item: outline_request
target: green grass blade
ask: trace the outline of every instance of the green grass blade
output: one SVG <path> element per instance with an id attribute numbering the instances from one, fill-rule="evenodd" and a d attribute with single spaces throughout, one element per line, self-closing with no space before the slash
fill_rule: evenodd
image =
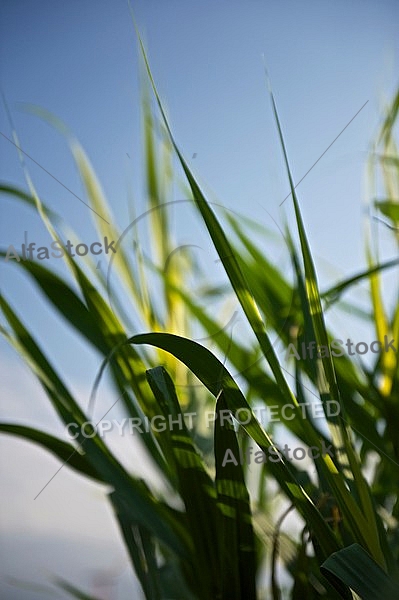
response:
<path id="1" fill-rule="evenodd" d="M 57 577 L 53 578 L 54 584 L 67 593 L 71 596 L 78 600 L 100 600 L 99 598 L 92 595 L 86 593 L 61 577 L 57 576 Z"/>
<path id="2" fill-rule="evenodd" d="M 371 275 L 384 271 L 385 269 L 389 269 L 399 264 L 399 259 L 393 259 L 371 267 L 343 280 L 321 293 L 321 298 L 328 300 L 329 304 L 339 299 L 341 295 L 349 289 L 355 284 L 361 281 L 369 279 Z"/>
<path id="3" fill-rule="evenodd" d="M 12 196 L 17 199 L 28 205 L 28 206 L 37 210 L 37 206 L 34 197 L 14 185 L 10 185 L 2 182 L 0 185 L 0 193 Z M 61 217 L 55 212 L 44 204 L 43 205 L 43 210 L 48 218 L 55 222 L 61 220 Z"/>
<path id="4" fill-rule="evenodd" d="M 348 494 L 342 496 L 341 500 L 345 502 L 345 508 L 341 503 L 341 509 L 348 513 L 349 521 L 357 532 L 366 543 L 367 547 L 381 566 L 385 567 L 385 560 L 380 546 L 377 523 L 377 518 L 369 487 L 362 473 L 358 459 L 353 449 L 351 437 L 344 418 L 346 413 L 345 409 L 337 383 L 334 366 L 331 354 L 327 352 L 327 356 L 323 356 L 316 363 L 318 385 L 322 400 L 331 398 L 339 402 L 341 409 L 339 416 L 328 419 L 335 443 L 338 448 L 338 462 L 342 467 L 346 476 L 350 475 L 357 493 L 366 520 L 362 519 L 358 514 L 348 510 L 350 501 Z M 329 342 L 323 312 L 315 268 L 301 213 L 296 194 L 274 96 L 270 88 L 270 93 L 273 110 L 283 154 L 293 200 L 304 265 L 306 298 L 302 296 L 310 315 L 312 327 L 317 345 L 329 348 Z"/>
<path id="5" fill-rule="evenodd" d="M 114 492 L 110 496 L 123 538 L 129 553 L 130 558 L 136 574 L 140 581 L 146 600 L 161 600 L 161 595 L 159 577 L 159 568 L 156 561 L 155 545 L 147 531 L 142 527 L 131 521 L 130 514 L 126 509 L 123 500 Z"/>
<path id="6" fill-rule="evenodd" d="M 88 461 L 86 457 L 76 450 L 74 446 L 49 434 L 33 428 L 16 424 L 4 423 L 0 423 L 0 433 L 7 433 L 35 443 L 43 447 L 63 462 L 68 464 L 69 467 L 84 475 L 102 483 L 105 483 L 104 479 L 101 477 Z"/>
<path id="7" fill-rule="evenodd" d="M 331 583 L 335 586 L 338 591 L 341 591 L 343 585 L 357 593 L 364 600 L 375 600 L 380 598 L 386 600 L 396 600 L 399 595 L 399 585 L 389 578 L 381 568 L 363 548 L 356 543 L 335 553 L 325 561 L 321 567 L 322 572 Z"/>
<path id="8" fill-rule="evenodd" d="M 220 570 L 221 590 L 220 600 L 256 600 L 256 557 L 254 531 L 252 525 L 252 516 L 249 496 L 245 482 L 243 470 L 240 459 L 239 447 L 231 419 L 226 421 L 225 416 L 228 410 L 223 391 L 217 400 L 214 430 L 214 443 L 216 474 L 215 480 L 219 506 L 222 514 L 222 518 L 218 528 L 218 533 L 220 540 L 221 566 Z M 225 458 L 228 451 L 238 462 L 225 462 Z"/>

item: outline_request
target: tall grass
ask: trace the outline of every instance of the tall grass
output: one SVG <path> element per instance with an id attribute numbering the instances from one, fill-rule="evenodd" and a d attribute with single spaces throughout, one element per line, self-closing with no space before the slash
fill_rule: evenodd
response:
<path id="1" fill-rule="evenodd" d="M 171 131 L 140 39 L 143 61 L 157 106 L 153 107 L 148 91 L 143 96 L 143 132 L 152 257 L 148 257 L 138 244 L 128 248 L 120 242 L 112 267 L 127 292 L 139 332 L 131 337 L 118 287 L 110 294 L 109 282 L 88 258 L 84 266 L 69 256 L 65 259 L 78 291 L 48 268 L 30 260 L 17 262 L 62 317 L 101 357 L 98 376 L 93 384 L 92 407 L 103 373 L 109 372 L 127 417 L 136 418 L 162 416 L 176 421 L 187 409 L 201 416 L 211 401 L 217 416 L 211 437 L 190 428 L 144 432 L 140 439 L 170 487 L 170 498 L 156 495 L 149 482 L 131 475 L 98 434 L 71 443 L 29 427 L 1 423 L 0 431 L 38 443 L 79 473 L 113 489 L 108 496 L 145 598 L 185 600 L 297 599 L 398 598 L 399 519 L 399 386 L 397 353 L 379 353 L 370 369 L 346 357 L 308 356 L 295 362 L 295 379 L 287 379 L 287 367 L 277 357 L 273 341 L 275 335 L 285 347 L 315 341 L 318 346 L 327 346 L 333 337 L 326 325 L 326 310 L 361 281 L 370 288 L 370 320 L 381 343 L 385 335 L 399 342 L 399 306 L 389 312 L 382 293 L 381 273 L 398 265 L 396 259 L 382 265 L 368 237 L 365 244 L 366 264 L 364 271 L 332 285 L 321 293 L 316 268 L 290 169 L 279 117 L 272 92 L 270 98 L 285 164 L 296 221 L 296 232 L 285 227 L 285 237 L 294 275 L 293 282 L 273 264 L 273 259 L 254 243 L 249 224 L 230 215 L 222 225 L 202 191 Z M 193 206 L 209 232 L 209 241 L 219 255 L 230 285 L 250 328 L 250 341 L 236 341 L 186 287 L 186 274 L 196 268 L 187 250 L 168 260 L 174 248 L 168 201 L 172 200 L 173 162 L 181 167 Z M 5 322 L 2 334 L 32 370 L 62 422 L 84 424 L 89 418 L 5 295 L 0 300 Z M 258 467 L 256 486 L 249 483 L 246 461 L 225 463 L 226 449 L 236 456 L 251 445 L 267 453 L 275 447 L 274 431 L 260 423 L 253 410 L 256 403 L 272 406 L 291 405 L 296 418 L 284 421 L 284 428 L 305 447 L 316 446 L 321 455 L 313 460 L 314 475 L 282 457 Z M 399 104 L 399 93 L 389 108 L 370 157 L 370 172 L 382 171 L 386 197 L 376 199 L 374 207 L 386 218 L 396 238 L 399 224 L 399 157 L 393 136 Z M 99 236 L 122 237 L 83 149 L 73 140 L 70 146 L 86 190 Z M 27 172 L 28 191 L 3 183 L 0 190 L 36 209 L 53 240 L 61 240 L 58 222 L 48 206 L 43 204 Z M 314 395 L 322 404 L 327 428 L 323 430 L 309 412 L 303 419 L 303 405 Z M 288 513 L 295 513 L 303 531 L 297 538 L 282 530 Z M 192 339 L 193 329 L 199 326 L 213 340 L 214 352 Z M 272 503 L 273 484 L 286 502 L 279 510 Z M 277 563 L 283 563 L 289 585 L 279 583 Z M 330 399 L 339 403 L 339 414 L 331 417 L 326 408 Z M 377 465 L 365 474 L 365 465 L 369 456 L 378 455 Z M 243 409 L 251 416 L 246 424 L 238 425 Z M 61 585 L 78 598 L 80 592 L 65 582 Z M 177 494 L 181 501 L 181 509 L 172 500 Z M 332 456 L 321 451 L 331 444 Z M 227 411 L 233 418 L 222 420 Z"/>

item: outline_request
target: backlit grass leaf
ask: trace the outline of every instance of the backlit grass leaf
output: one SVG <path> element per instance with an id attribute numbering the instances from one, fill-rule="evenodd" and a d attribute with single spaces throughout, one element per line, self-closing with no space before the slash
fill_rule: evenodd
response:
<path id="1" fill-rule="evenodd" d="M 34 197 L 18 187 L 2 182 L 0 184 L 0 193 L 3 193 L 21 201 L 26 204 L 31 208 L 37 210 L 37 206 Z M 49 219 L 55 222 L 60 221 L 61 217 L 55 212 L 44 204 L 43 205 L 43 210 Z"/>
<path id="2" fill-rule="evenodd" d="M 385 216 L 389 218 L 393 225 L 396 226 L 399 222 L 399 203 L 392 200 L 381 200 L 374 202 L 375 207 Z"/>
<path id="3" fill-rule="evenodd" d="M 353 487 L 360 502 L 366 521 L 356 512 L 349 510 L 351 500 L 342 487 L 339 493 L 342 501 L 341 510 L 346 512 L 348 517 L 346 523 L 357 532 L 358 540 L 363 539 L 367 547 L 381 566 L 385 567 L 385 560 L 380 545 L 377 523 L 377 516 L 373 504 L 369 487 L 361 470 L 359 460 L 353 449 L 351 435 L 345 417 L 346 413 L 343 401 L 338 387 L 331 353 L 322 354 L 321 359 L 313 359 L 317 373 L 317 383 L 320 394 L 322 400 L 334 399 L 340 403 L 340 414 L 332 418 L 327 416 L 337 452 L 338 463 L 343 467 L 345 477 L 353 479 Z M 275 119 L 277 127 L 293 201 L 297 226 L 300 240 L 305 277 L 305 294 L 301 294 L 302 306 L 310 316 L 308 323 L 308 335 L 314 336 L 317 346 L 323 346 L 329 349 L 329 341 L 324 318 L 316 272 L 300 209 L 290 168 L 284 139 L 273 93 L 269 85 L 270 95 Z M 300 273 L 298 261 L 295 260 L 297 275 Z M 293 242 L 291 248 L 295 256 Z M 335 493 L 339 492 L 335 487 Z M 288 230 L 287 235 L 291 237 Z"/>

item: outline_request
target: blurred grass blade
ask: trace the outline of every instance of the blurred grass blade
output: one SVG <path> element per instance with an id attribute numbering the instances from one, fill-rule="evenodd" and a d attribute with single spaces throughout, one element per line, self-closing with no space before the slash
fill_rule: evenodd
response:
<path id="1" fill-rule="evenodd" d="M 340 592 L 343 586 L 351 589 L 359 595 L 364 600 L 374 600 L 378 599 L 391 600 L 396 600 L 399 596 L 399 585 L 389 578 L 381 568 L 361 546 L 356 543 L 335 553 L 326 560 L 321 567 L 321 571 L 334 587 Z"/>
<path id="2" fill-rule="evenodd" d="M 392 259 L 364 270 L 357 274 L 338 283 L 321 293 L 321 297 L 328 300 L 329 303 L 333 302 L 339 299 L 341 295 L 355 284 L 365 279 L 369 280 L 369 279 L 372 274 L 381 272 L 386 269 L 389 269 L 399 264 L 399 259 Z"/>
<path id="3" fill-rule="evenodd" d="M 147 530 L 132 522 L 130 513 L 126 509 L 123 500 L 114 491 L 110 496 L 119 524 L 122 534 L 130 556 L 133 566 L 141 584 L 146 600 L 162 600 L 159 578 L 159 569 L 156 560 L 156 548 Z"/>
<path id="4" fill-rule="evenodd" d="M 384 342 L 384 336 L 390 337 L 392 334 L 389 322 L 386 313 L 382 298 L 381 287 L 381 279 L 379 271 L 372 271 L 375 265 L 370 246 L 367 243 L 366 250 L 367 258 L 370 270 L 369 280 L 375 328 L 377 339 L 383 346 Z M 390 395 L 392 388 L 396 359 L 394 353 L 390 352 L 381 352 L 380 357 L 380 366 L 382 374 L 382 379 L 379 387 L 382 394 L 386 397 Z"/>
<path id="5" fill-rule="evenodd" d="M 84 592 L 61 577 L 57 576 L 58 577 L 53 578 L 54 583 L 65 592 L 73 597 L 78 600 L 101 600 L 100 598 Z"/>
<path id="6" fill-rule="evenodd" d="M 69 467 L 75 470 L 81 474 L 102 483 L 107 483 L 95 470 L 85 456 L 80 453 L 74 446 L 49 434 L 33 428 L 15 424 L 5 423 L 0 423 L 0 432 L 20 437 L 28 441 L 34 442 L 50 452 L 62 461 L 62 463 L 67 463 Z"/>
<path id="7" fill-rule="evenodd" d="M 98 324 L 86 306 L 71 287 L 60 277 L 50 270 L 38 263 L 30 260 L 22 261 L 18 266 L 26 271 L 40 288 L 47 298 L 65 318 L 68 323 L 75 327 L 75 329 L 81 332 L 85 339 L 89 341 L 103 353 L 107 353 L 108 347 L 104 342 L 104 338 L 98 333 Z M 6 253 L 0 250 L 0 257 L 4 257 Z"/>
<path id="8" fill-rule="evenodd" d="M 10 185 L 2 182 L 0 185 L 0 193 L 3 193 L 7 195 L 10 195 L 27 204 L 28 206 L 37 210 L 37 206 L 34 197 L 24 191 L 13 185 Z M 48 218 L 55 222 L 61 220 L 61 217 L 55 212 L 44 204 L 43 205 L 43 210 Z"/>

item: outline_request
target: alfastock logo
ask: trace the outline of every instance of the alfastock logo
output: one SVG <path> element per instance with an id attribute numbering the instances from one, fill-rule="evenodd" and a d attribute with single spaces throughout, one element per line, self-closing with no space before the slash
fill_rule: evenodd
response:
<path id="1" fill-rule="evenodd" d="M 12 243 L 8 246 L 5 258 L 5 263 L 13 259 L 19 262 L 22 260 L 41 260 L 50 259 L 50 256 L 57 259 L 64 258 L 67 254 L 71 257 L 79 256 L 81 257 L 86 256 L 89 252 L 94 255 L 102 255 L 103 249 L 105 254 L 116 253 L 115 245 L 115 241 L 110 241 L 106 235 L 103 239 L 103 244 L 99 242 L 94 242 L 89 245 L 82 243 L 75 245 L 68 239 L 64 245 L 59 241 L 54 241 L 49 246 L 41 246 L 37 247 L 35 242 L 27 243 L 27 232 L 25 232 L 25 243 L 22 243 L 20 254 Z"/>

